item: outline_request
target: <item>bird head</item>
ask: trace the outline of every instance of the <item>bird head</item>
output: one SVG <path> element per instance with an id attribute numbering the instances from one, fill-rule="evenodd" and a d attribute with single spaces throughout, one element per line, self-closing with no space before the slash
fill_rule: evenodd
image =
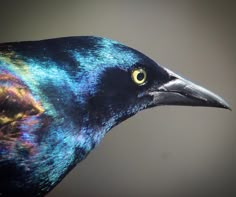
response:
<path id="1" fill-rule="evenodd" d="M 53 188 L 75 164 L 84 159 L 86 156 L 111 128 L 142 110 L 156 106 L 165 105 L 181 105 L 217 107 L 229 109 L 229 105 L 221 98 L 213 93 L 187 80 L 155 62 L 147 56 L 136 50 L 114 41 L 103 38 L 88 36 L 82 37 L 71 37 L 29 42 L 8 43 L 0 45 L 1 92 L 0 97 L 3 109 L 1 113 L 9 115 L 4 117 L 2 139 L 3 145 L 9 152 L 2 151 L 4 163 L 6 158 L 13 162 L 6 163 L 15 167 L 2 168 L 10 178 L 0 180 L 7 187 L 0 187 L 0 193 L 9 196 L 16 196 L 16 192 L 25 197 L 25 192 L 31 196 L 41 196 Z M 8 147 L 8 143 L 14 144 Z"/>
<path id="2" fill-rule="evenodd" d="M 134 49 L 124 45 L 116 41 L 104 38 L 91 36 L 81 36 L 77 37 L 69 37 L 45 40 L 33 42 L 24 42 L 2 45 L 1 50 L 6 50 L 7 54 L 17 54 L 10 58 L 14 60 L 18 58 L 28 66 L 28 73 L 24 73 L 23 77 L 33 78 L 37 83 L 37 88 L 33 86 L 35 83 L 27 83 L 31 90 L 41 89 L 34 94 L 44 94 L 48 97 L 45 103 L 50 103 L 44 105 L 45 109 L 58 117 L 69 117 L 70 121 L 79 121 L 78 125 L 83 125 L 88 122 L 89 127 L 96 127 L 100 130 L 107 131 L 122 121 L 142 110 L 156 106 L 167 105 L 203 106 L 225 108 L 229 109 L 229 105 L 220 97 L 204 88 L 189 81 L 160 65 L 142 53 Z M 41 98 L 44 100 L 45 96 Z"/>
<path id="3" fill-rule="evenodd" d="M 89 92 L 84 100 L 88 100 L 86 107 L 91 113 L 91 117 L 97 122 L 102 121 L 104 125 L 110 120 L 112 126 L 144 109 L 162 105 L 174 105 L 197 106 L 217 107 L 229 109 L 229 105 L 220 97 L 206 89 L 187 80 L 155 62 L 147 56 L 136 50 L 114 41 L 107 39 L 95 37 L 87 37 L 86 45 L 79 50 L 73 50 L 72 54 L 79 63 L 82 70 L 80 78 L 80 85 Z"/>

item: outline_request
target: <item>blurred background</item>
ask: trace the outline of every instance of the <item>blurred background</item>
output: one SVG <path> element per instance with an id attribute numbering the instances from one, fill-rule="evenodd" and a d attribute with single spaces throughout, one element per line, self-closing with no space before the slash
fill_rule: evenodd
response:
<path id="1" fill-rule="evenodd" d="M 117 126 L 108 133 L 102 143 L 51 192 L 48 197 L 76 196 L 101 197 L 111 196 L 116 197 L 144 197 L 236 197 L 236 191 L 236 102 L 236 11 L 236 1 L 167 1 L 143 1 L 123 1 L 103 1 L 75 0 L 59 1 L 1 0 L 0 9 L 0 42 L 35 40 L 58 37 L 80 35 L 96 35 L 114 39 L 139 50 L 161 64 L 220 95 L 231 105 L 233 111 L 209 108 L 175 107 L 162 107 L 146 110 Z"/>

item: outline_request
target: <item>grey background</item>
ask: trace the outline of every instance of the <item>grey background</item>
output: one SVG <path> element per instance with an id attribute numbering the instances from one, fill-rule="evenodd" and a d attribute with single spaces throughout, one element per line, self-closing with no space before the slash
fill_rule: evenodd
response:
<path id="1" fill-rule="evenodd" d="M 0 0 L 0 42 L 31 40 L 76 35 L 95 35 L 107 37 L 117 40 L 141 51 L 161 64 L 224 97 L 230 104 L 233 110 L 232 112 L 226 110 L 209 108 L 175 107 L 160 107 L 144 111 L 114 128 L 105 138 L 100 145 L 51 192 L 47 197 L 74 196 L 99 196 L 174 197 L 236 197 L 236 163 L 235 159 L 236 123 L 235 117 L 236 113 L 236 75 L 236 7 L 234 1 L 68 1 L 48 1 Z"/>

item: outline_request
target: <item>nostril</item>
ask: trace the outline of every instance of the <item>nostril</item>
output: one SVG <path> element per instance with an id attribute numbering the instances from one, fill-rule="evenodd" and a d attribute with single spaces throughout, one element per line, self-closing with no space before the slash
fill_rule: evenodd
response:
<path id="1" fill-rule="evenodd" d="M 171 75 L 169 75 L 169 79 L 170 81 L 178 79 L 174 76 L 172 75 Z"/>

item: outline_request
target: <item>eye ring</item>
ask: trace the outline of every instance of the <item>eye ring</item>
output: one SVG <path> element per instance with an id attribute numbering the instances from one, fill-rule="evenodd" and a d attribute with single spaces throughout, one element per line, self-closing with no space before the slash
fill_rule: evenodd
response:
<path id="1" fill-rule="evenodd" d="M 133 70 L 131 74 L 131 77 L 135 84 L 139 85 L 140 86 L 145 84 L 146 83 L 147 75 L 146 71 L 144 69 L 140 68 L 137 68 Z"/>

